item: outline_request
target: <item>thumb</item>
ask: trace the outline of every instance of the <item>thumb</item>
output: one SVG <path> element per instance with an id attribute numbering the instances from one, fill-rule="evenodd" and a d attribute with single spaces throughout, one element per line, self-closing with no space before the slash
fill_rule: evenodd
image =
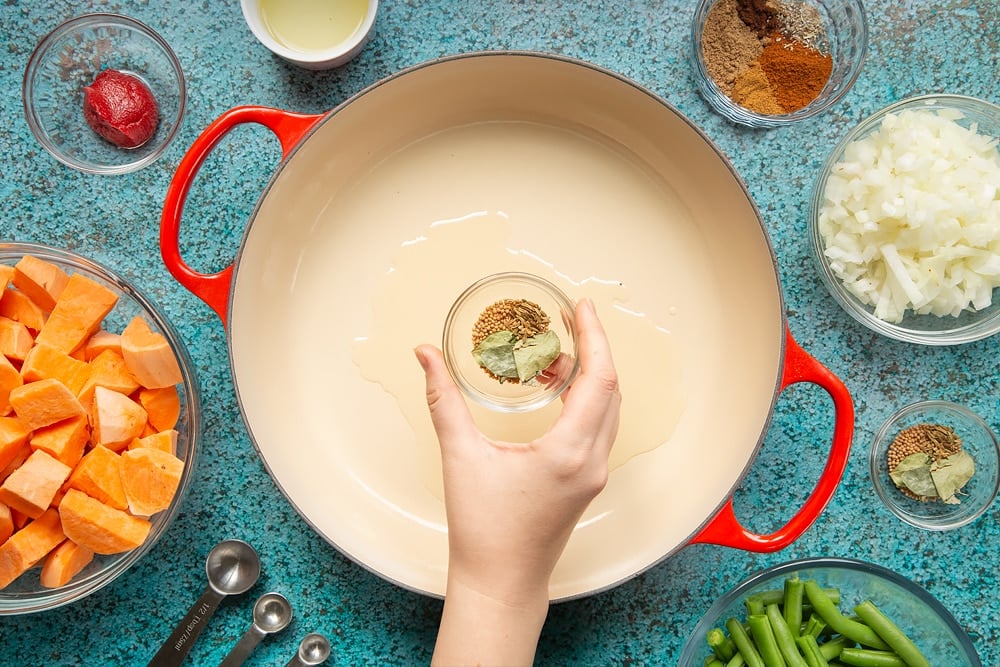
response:
<path id="1" fill-rule="evenodd" d="M 440 350 L 434 346 L 425 344 L 415 348 L 415 354 L 425 373 L 426 385 L 426 396 L 432 422 L 442 450 L 471 441 L 470 437 L 478 432 L 464 399 L 449 373 Z"/>

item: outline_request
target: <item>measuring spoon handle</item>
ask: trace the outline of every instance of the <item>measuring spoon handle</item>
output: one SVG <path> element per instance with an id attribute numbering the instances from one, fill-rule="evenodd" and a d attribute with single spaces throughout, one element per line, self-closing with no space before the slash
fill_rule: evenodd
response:
<path id="1" fill-rule="evenodd" d="M 147 667 L 177 667 L 181 665 L 209 619 L 213 615 L 224 595 L 208 586 L 149 663 Z"/>
<path id="2" fill-rule="evenodd" d="M 256 625 L 252 625 L 241 638 L 219 665 L 219 667 L 239 667 L 246 660 L 263 638 L 265 634 Z"/>

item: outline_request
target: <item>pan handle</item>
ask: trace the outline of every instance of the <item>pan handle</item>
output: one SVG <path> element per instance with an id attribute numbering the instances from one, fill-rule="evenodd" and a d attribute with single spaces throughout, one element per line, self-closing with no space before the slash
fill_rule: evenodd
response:
<path id="1" fill-rule="evenodd" d="M 233 268 L 232 264 L 217 273 L 207 274 L 199 272 L 187 265 L 180 255 L 179 244 L 180 225 L 184 204 L 196 175 L 211 152 L 228 132 L 241 124 L 256 123 L 267 127 L 278 137 L 282 150 L 282 159 L 286 158 L 302 138 L 326 114 L 314 115 L 295 113 L 261 106 L 240 106 L 227 111 L 210 124 L 197 138 L 182 159 L 168 187 L 161 218 L 160 238 L 161 254 L 166 267 L 179 282 L 209 305 L 218 315 L 225 327 Z"/>
<path id="2" fill-rule="evenodd" d="M 853 434 L 854 418 L 853 402 L 845 385 L 830 371 L 802 349 L 794 339 L 786 324 L 786 344 L 784 365 L 779 391 L 799 382 L 812 382 L 826 390 L 833 399 L 835 416 L 832 444 L 826 465 L 817 483 L 802 507 L 783 527 L 770 534 L 756 534 L 743 527 L 735 516 L 732 499 L 728 499 L 719 511 L 690 542 L 695 543 L 709 543 L 757 552 L 772 552 L 785 548 L 801 536 L 818 517 L 831 499 L 842 477 L 847 464 Z"/>

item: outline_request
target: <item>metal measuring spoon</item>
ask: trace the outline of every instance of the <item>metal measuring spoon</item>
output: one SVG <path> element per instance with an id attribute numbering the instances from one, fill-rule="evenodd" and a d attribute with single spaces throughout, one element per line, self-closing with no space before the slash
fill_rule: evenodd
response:
<path id="1" fill-rule="evenodd" d="M 245 593 L 254 585 L 260 576 L 261 568 L 258 554 L 248 543 L 238 540 L 226 540 L 216 545 L 210 552 L 206 560 L 206 570 L 208 585 L 202 594 L 150 662 L 147 667 L 175 667 L 181 665 L 209 619 L 214 613 L 222 599 L 227 596 Z"/>
<path id="2" fill-rule="evenodd" d="M 284 667 L 309 667 L 321 664 L 330 656 L 331 651 L 331 647 L 328 640 L 322 634 L 316 633 L 307 634 L 301 641 L 297 653 Z"/>
<path id="3" fill-rule="evenodd" d="M 253 608 L 253 621 L 250 627 L 220 664 L 220 667 L 237 667 L 242 664 L 266 635 L 278 632 L 286 628 L 292 619 L 292 607 L 286 598 L 280 594 L 271 592 L 261 596 L 256 602 Z"/>

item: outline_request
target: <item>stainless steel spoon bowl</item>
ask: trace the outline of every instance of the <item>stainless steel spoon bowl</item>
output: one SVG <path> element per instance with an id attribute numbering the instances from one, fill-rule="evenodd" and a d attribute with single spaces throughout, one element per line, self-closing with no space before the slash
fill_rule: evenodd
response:
<path id="1" fill-rule="evenodd" d="M 196 640 L 224 597 L 245 593 L 257 582 L 261 571 L 260 559 L 256 551 L 248 544 L 240 540 L 225 540 L 216 545 L 210 552 L 206 560 L 206 570 L 208 585 L 205 590 L 150 662 L 148 667 L 173 667 L 181 665 Z"/>
<path id="2" fill-rule="evenodd" d="M 256 602 L 253 609 L 253 621 L 250 627 L 220 664 L 220 667 L 237 667 L 242 664 L 266 635 L 279 632 L 287 627 L 292 619 L 292 609 L 288 600 L 281 594 L 272 592 L 261 596 Z"/>
<path id="3" fill-rule="evenodd" d="M 287 663 L 285 667 L 310 667 L 318 665 L 324 662 L 331 655 L 331 647 L 326 637 L 318 633 L 312 633 L 305 636 L 301 641 L 296 655 Z"/>

